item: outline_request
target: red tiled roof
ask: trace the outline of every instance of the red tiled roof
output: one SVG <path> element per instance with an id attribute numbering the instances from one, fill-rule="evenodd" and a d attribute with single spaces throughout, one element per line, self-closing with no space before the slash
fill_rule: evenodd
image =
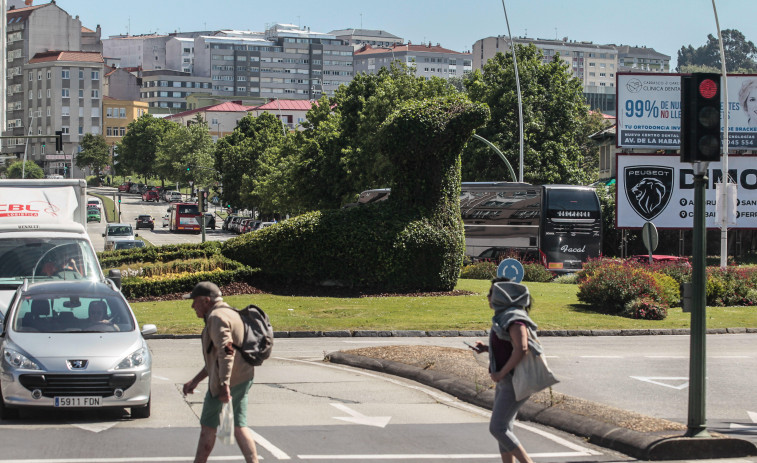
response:
<path id="1" fill-rule="evenodd" d="M 306 111 L 310 110 L 313 106 L 318 104 L 317 101 L 309 100 L 274 100 L 259 106 L 251 108 L 251 110 L 293 110 Z"/>
<path id="2" fill-rule="evenodd" d="M 13 9 L 7 11 L 7 20 L 8 24 L 23 21 L 35 10 L 49 5 L 49 3 L 39 5 Z"/>
<path id="3" fill-rule="evenodd" d="M 91 33 L 96 32 L 84 26 L 82 26 L 81 29 L 82 32 L 87 33 Z"/>
<path id="4" fill-rule="evenodd" d="M 35 54 L 33 58 L 29 60 L 29 64 L 41 62 L 60 61 L 89 62 L 96 62 L 103 63 L 104 61 L 101 53 L 97 52 L 69 51 L 49 51 Z"/>
<path id="5" fill-rule="evenodd" d="M 376 54 L 398 52 L 413 52 L 417 53 L 422 52 L 437 53 L 460 54 L 470 54 L 447 49 L 438 45 L 431 46 L 427 45 L 395 44 L 391 47 L 381 48 L 375 48 L 367 44 L 353 54 L 357 55 Z"/>
<path id="6" fill-rule="evenodd" d="M 246 106 L 231 102 L 225 102 L 219 104 L 190 110 L 167 116 L 166 119 L 178 119 L 201 112 L 246 112 L 255 107 L 250 106 Z"/>

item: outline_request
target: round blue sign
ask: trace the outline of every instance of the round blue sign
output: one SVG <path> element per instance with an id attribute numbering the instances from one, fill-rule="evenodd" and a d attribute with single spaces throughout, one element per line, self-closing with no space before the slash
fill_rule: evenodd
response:
<path id="1" fill-rule="evenodd" d="M 517 259 L 509 258 L 502 261 L 499 265 L 497 269 L 497 277 L 504 277 L 510 279 L 510 281 L 517 283 L 521 282 L 524 276 L 524 267 Z"/>

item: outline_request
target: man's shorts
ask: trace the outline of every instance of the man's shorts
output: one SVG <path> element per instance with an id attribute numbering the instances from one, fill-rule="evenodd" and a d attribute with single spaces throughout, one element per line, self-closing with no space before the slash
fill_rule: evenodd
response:
<path id="1" fill-rule="evenodd" d="M 234 422 L 236 427 L 246 427 L 247 423 L 246 419 L 247 413 L 247 401 L 248 392 L 254 381 L 250 381 L 238 384 L 230 389 L 231 396 L 234 415 Z M 207 427 L 216 428 L 220 425 L 220 415 L 223 404 L 218 397 L 212 397 L 209 388 L 204 399 L 203 407 L 200 419 L 200 424 Z"/>

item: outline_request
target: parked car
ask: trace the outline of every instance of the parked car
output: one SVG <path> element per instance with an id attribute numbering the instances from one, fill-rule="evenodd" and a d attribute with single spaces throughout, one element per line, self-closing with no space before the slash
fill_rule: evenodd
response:
<path id="1" fill-rule="evenodd" d="M 139 215 L 136 220 L 136 229 L 144 228 L 148 228 L 154 231 L 154 222 L 153 218 L 149 215 Z"/>
<path id="2" fill-rule="evenodd" d="M 691 267 L 690 263 L 688 258 L 671 255 L 662 255 L 652 254 L 652 263 L 659 263 L 663 262 L 670 263 L 676 263 L 680 264 L 685 267 Z M 641 255 L 634 255 L 627 258 L 632 261 L 637 262 L 644 264 L 649 264 L 649 254 L 643 254 Z"/>
<path id="3" fill-rule="evenodd" d="M 112 250 L 116 241 L 125 240 L 133 240 L 139 235 L 134 233 L 133 227 L 127 223 L 113 223 L 115 224 L 110 224 L 106 227 L 106 231 L 102 235 L 105 239 L 104 250 Z"/>
<path id="4" fill-rule="evenodd" d="M 141 190 L 144 185 L 145 184 L 137 183 L 132 183 L 129 190 L 130 193 L 134 193 L 141 194 Z"/>
<path id="5" fill-rule="evenodd" d="M 162 227 L 164 228 L 168 226 L 170 222 L 170 215 L 171 214 L 167 213 L 162 217 Z"/>
<path id="6" fill-rule="evenodd" d="M 159 202 L 160 198 L 158 192 L 153 190 L 146 190 L 142 195 L 142 201 L 152 201 Z"/>
<path id="7" fill-rule="evenodd" d="M 246 217 L 239 216 L 235 216 L 230 222 L 228 226 L 228 230 L 233 232 L 238 233 L 238 229 L 239 225 L 242 220 L 246 219 Z"/>
<path id="8" fill-rule="evenodd" d="M 124 240 L 115 242 L 113 250 L 129 249 L 136 248 L 142 248 L 146 247 L 145 241 L 140 240 Z"/>
<path id="9" fill-rule="evenodd" d="M 119 184 L 118 191 L 121 192 L 129 192 L 132 184 L 131 182 L 125 182 L 120 185 Z"/>
<path id="10" fill-rule="evenodd" d="M 99 223 L 100 221 L 101 223 L 101 213 L 100 211 L 97 207 L 91 206 L 87 208 L 87 222 L 91 222 L 95 221 Z"/>
<path id="11" fill-rule="evenodd" d="M 222 230 L 229 230 L 229 225 L 233 218 L 238 217 L 235 215 L 229 214 L 231 215 L 227 215 L 223 222 L 222 226 Z"/>
<path id="12" fill-rule="evenodd" d="M 78 281 L 26 283 L 19 287 L 7 312 L 3 335 L 0 339 L 0 349 L 3 353 L 3 360 L 0 364 L 0 414 L 3 419 L 17 418 L 19 408 L 130 408 L 132 418 L 148 418 L 151 411 L 151 353 L 143 336 L 157 332 L 155 325 L 145 325 L 139 331 L 135 315 L 121 292 L 111 283 L 87 280 Z"/>
<path id="13" fill-rule="evenodd" d="M 255 229 L 258 230 L 269 227 L 276 224 L 276 222 L 261 222 L 259 226 Z"/>

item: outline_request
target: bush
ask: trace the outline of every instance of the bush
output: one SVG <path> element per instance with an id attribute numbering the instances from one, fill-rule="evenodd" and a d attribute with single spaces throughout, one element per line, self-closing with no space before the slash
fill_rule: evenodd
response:
<path id="1" fill-rule="evenodd" d="M 460 278 L 467 279 L 471 279 L 490 280 L 496 277 L 497 267 L 496 263 L 485 261 L 473 263 L 463 266 L 461 271 Z"/>
<path id="2" fill-rule="evenodd" d="M 586 275 L 585 280 L 579 283 L 578 299 L 591 305 L 604 313 L 613 314 L 622 312 L 626 303 L 639 298 L 649 298 L 656 301 L 661 301 L 660 289 L 652 273 L 644 269 L 635 266 L 617 262 L 608 262 L 601 266 L 596 266 L 590 275 Z"/>
<path id="3" fill-rule="evenodd" d="M 555 278 L 552 282 L 559 284 L 578 284 L 578 273 L 566 273 L 568 274 L 563 274 Z"/>
<path id="4" fill-rule="evenodd" d="M 168 245 L 99 252 L 97 254 L 102 269 L 117 268 L 126 265 L 141 262 L 145 263 L 154 262 L 167 262 L 177 260 L 184 260 L 200 258 L 206 258 L 220 254 L 222 243 L 213 241 L 209 241 L 201 244 L 190 244 Z"/>
<path id="5" fill-rule="evenodd" d="M 164 279 L 147 279 L 139 277 L 131 278 L 123 281 L 121 291 L 126 298 L 130 299 L 142 297 L 157 296 L 168 294 L 190 292 L 199 281 L 211 281 L 219 286 L 224 286 L 234 282 L 249 281 L 258 271 L 245 267 L 235 270 L 219 270 L 184 274 Z"/>
<path id="6" fill-rule="evenodd" d="M 756 305 L 757 301 L 754 297 L 755 282 L 757 279 L 757 269 L 753 267 L 742 268 L 732 267 L 727 267 L 724 269 L 713 267 L 707 269 L 707 305 L 716 306 Z"/>
<path id="7" fill-rule="evenodd" d="M 660 273 L 652 273 L 653 277 L 659 289 L 660 302 L 670 307 L 679 306 L 681 301 L 680 284 L 673 277 Z"/>
<path id="8" fill-rule="evenodd" d="M 626 303 L 622 314 L 625 316 L 636 319 L 655 320 L 664 320 L 667 316 L 667 307 L 662 303 L 657 302 L 649 298 L 638 298 Z"/>
<path id="9" fill-rule="evenodd" d="M 549 282 L 553 280 L 554 274 L 545 269 L 541 264 L 535 263 L 527 263 L 523 265 L 524 269 L 524 274 L 523 281 L 532 282 Z"/>

